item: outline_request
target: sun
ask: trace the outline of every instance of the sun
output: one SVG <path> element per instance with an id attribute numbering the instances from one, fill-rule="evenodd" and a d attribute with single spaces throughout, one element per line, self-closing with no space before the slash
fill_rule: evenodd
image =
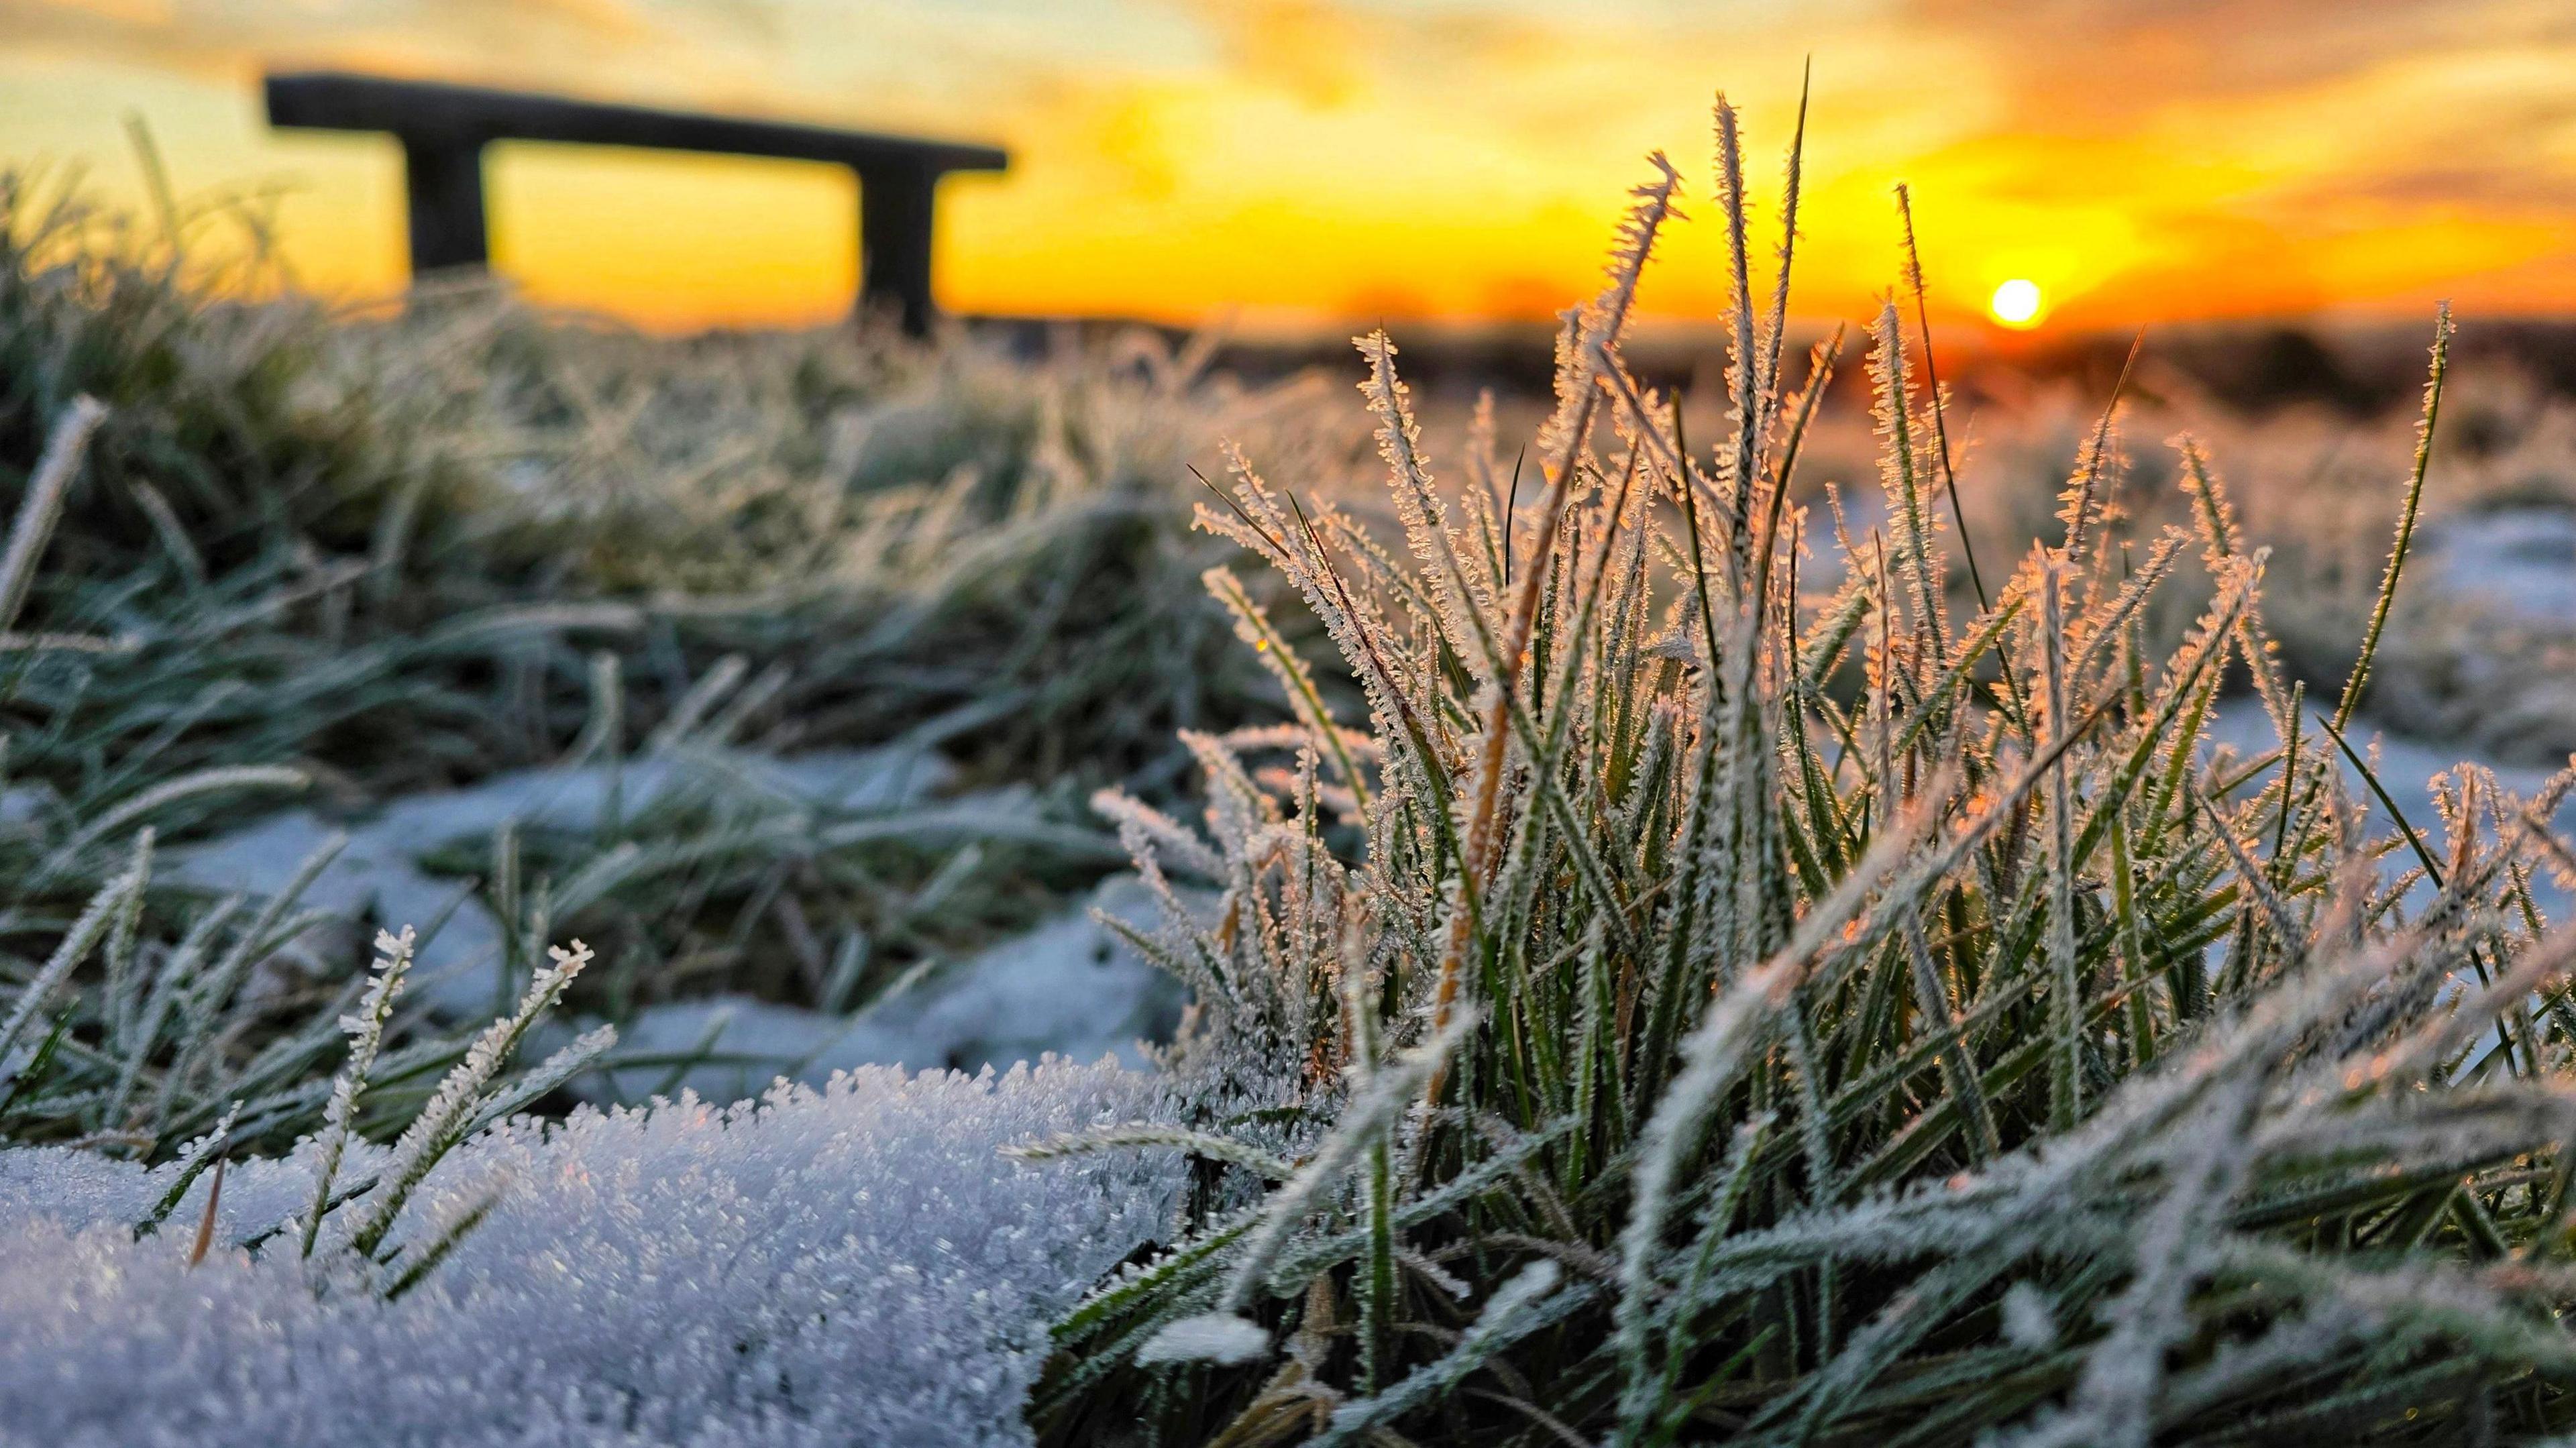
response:
<path id="1" fill-rule="evenodd" d="M 2004 326 L 2015 329 L 2027 329 L 2036 325 L 2042 310 L 2042 294 L 2036 283 L 2027 279 L 2015 278 L 2003 282 L 1997 287 L 1990 300 L 1989 309 L 1994 318 Z"/>

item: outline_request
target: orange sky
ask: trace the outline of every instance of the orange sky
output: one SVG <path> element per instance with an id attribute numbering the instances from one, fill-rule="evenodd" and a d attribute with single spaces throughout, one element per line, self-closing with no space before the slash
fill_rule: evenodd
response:
<path id="1" fill-rule="evenodd" d="M 337 293 L 383 292 L 402 276 L 399 160 L 390 140 L 267 134 L 255 98 L 261 64 L 329 65 L 765 113 L 1003 143 L 1014 155 L 1008 176 L 953 178 L 942 194 L 938 265 L 943 303 L 965 311 L 1134 315 L 1274 330 L 1361 320 L 1540 316 L 1591 288 L 1607 225 L 1648 148 L 1668 149 L 1706 209 L 1709 94 L 1724 86 L 1746 110 L 1760 204 L 1772 202 L 1803 57 L 1815 58 L 1801 312 L 1855 314 L 1892 275 L 1892 182 L 1912 181 L 1937 305 L 1967 318 L 2009 277 L 2039 283 L 2050 328 L 2280 312 L 2419 314 L 2438 296 L 2483 313 L 2576 311 L 2576 2 L 2548 0 L 913 0 L 0 0 L 0 158 L 83 162 L 110 198 L 140 196 L 123 118 L 144 117 L 182 189 L 278 183 L 282 247 L 305 283 Z M 489 175 L 498 266 L 542 300 L 604 309 L 656 327 L 817 319 L 845 307 L 855 253 L 846 176 L 806 165 L 514 147 L 495 152 Z M 1707 318 L 1722 304 L 1719 236 L 1702 223 L 1672 246 L 1647 302 L 1662 317 Z"/>

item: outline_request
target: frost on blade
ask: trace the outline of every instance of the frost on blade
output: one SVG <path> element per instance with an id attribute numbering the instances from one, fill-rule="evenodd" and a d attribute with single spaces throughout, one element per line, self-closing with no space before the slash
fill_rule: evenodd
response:
<path id="1" fill-rule="evenodd" d="M 386 1023 L 409 968 L 416 943 L 414 931 L 407 925 L 399 936 L 380 930 L 376 945 L 378 958 L 373 979 L 356 1012 L 341 1018 L 339 1024 L 350 1039 L 349 1056 L 333 1087 L 324 1115 L 324 1129 L 317 1142 L 314 1192 L 300 1230 L 300 1254 L 310 1258 L 316 1245 L 320 1224 L 332 1201 L 332 1192 L 350 1135 L 356 1103 L 379 1052 Z"/>
<path id="2" fill-rule="evenodd" d="M 2052 1309 L 2044 1293 L 2029 1281 L 2016 1282 L 2002 1297 L 2001 1307 L 2004 1336 L 2008 1342 L 2029 1351 L 2045 1351 L 2055 1346 L 2058 1338 L 2058 1329 Z"/>
<path id="3" fill-rule="evenodd" d="M 649 1113 L 581 1111 L 560 1124 L 510 1121 L 448 1154 L 419 1187 L 425 1233 L 455 1243 L 447 1258 L 390 1305 L 359 1292 L 314 1296 L 288 1237 L 253 1255 L 233 1245 L 302 1209 L 312 1186 L 308 1159 L 234 1161 L 204 1264 L 187 1273 L 184 1241 L 132 1241 L 127 1226 L 174 1177 L 59 1149 L 0 1150 L 0 1444 L 171 1442 L 250 1446 L 376 1443 L 862 1443 L 907 1448 L 1027 1443 L 1019 1404 L 1047 1349 L 1043 1322 L 1166 1224 L 1179 1174 L 1168 1154 L 1097 1153 L 1035 1171 L 1000 1156 L 1001 1146 L 1155 1114 L 1155 1083 L 1120 1070 L 1052 1064 L 979 1077 L 870 1068 L 840 1076 L 822 1091 L 781 1086 L 762 1103 L 718 1110 L 689 1098 Z M 381 1172 L 383 1149 L 351 1141 L 344 1175 Z M 177 1207 L 190 1222 L 204 1209 L 202 1180 Z"/>

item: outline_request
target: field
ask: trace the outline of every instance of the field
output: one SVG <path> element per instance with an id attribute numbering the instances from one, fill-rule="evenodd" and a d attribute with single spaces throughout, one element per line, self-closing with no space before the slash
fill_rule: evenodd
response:
<path id="1" fill-rule="evenodd" d="M 1622 344 L 1682 183 L 1657 157 L 1541 392 L 1407 389 L 1403 337 L 1255 384 L 1205 340 L 955 328 L 926 344 L 857 330 L 656 340 L 457 287 L 388 311 L 335 312 L 214 239 L 230 211 L 104 216 L 41 172 L 0 179 L 0 464 L 16 519 L 0 563 L 0 1442 L 2091 1443 L 2525 1442 L 2576 1427 L 2572 1170 L 2576 850 L 2553 827 L 2576 776 L 2576 403 L 2508 368 L 2457 366 L 2435 318 L 2420 407 L 2245 409 L 2147 354 L 2116 383 L 1936 384 L 1910 257 L 1884 313 L 1792 345 L 1788 229 L 1773 248 L 1747 216 L 1795 216 L 1798 169 L 1754 212 L 1725 110 L 1718 168 L 1689 209 L 1730 234 L 1738 302 L 1689 390 L 1640 379 Z"/>

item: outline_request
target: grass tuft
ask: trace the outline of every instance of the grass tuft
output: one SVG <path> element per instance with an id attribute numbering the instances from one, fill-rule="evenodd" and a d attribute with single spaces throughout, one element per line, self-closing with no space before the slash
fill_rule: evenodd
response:
<path id="1" fill-rule="evenodd" d="M 2554 1318 L 2576 1301 L 2568 1196 L 2570 936 L 2546 932 L 2523 887 L 2576 769 L 2525 802 L 2473 768 L 2454 772 L 2419 871 L 2395 872 L 2333 755 L 2308 742 L 2259 610 L 2262 573 L 2198 444 L 2180 447 L 2208 601 L 2176 650 L 2152 646 L 2142 620 L 2187 568 L 2178 531 L 2138 564 L 2116 528 L 2128 463 L 2107 408 L 2064 481 L 2058 530 L 1956 624 L 1939 498 L 1958 504 L 1938 386 L 1922 389 L 1892 302 L 1872 339 L 1886 535 L 1820 548 L 1794 474 L 1808 413 L 1777 369 L 1778 325 L 1755 316 L 1736 118 L 1719 104 L 1719 205 L 1734 270 L 1731 433 L 1702 453 L 1680 442 L 1677 401 L 1634 378 L 1621 356 L 1630 298 L 1681 193 L 1661 156 L 1614 243 L 1608 288 L 1567 323 L 1532 506 L 1435 488 L 1383 335 L 1360 340 L 1409 562 L 1243 463 L 1201 524 L 1264 558 L 1305 599 L 1369 703 L 1365 748 L 1316 703 L 1310 664 L 1270 657 L 1296 725 L 1194 746 L 1207 783 L 1202 833 L 1110 796 L 1141 871 L 1165 893 L 1167 927 L 1146 943 L 1199 988 L 1202 1024 L 1177 1057 L 1198 1119 L 1173 1132 L 1104 1131 L 1089 1148 L 1179 1150 L 1201 1163 L 1189 1215 L 1163 1257 L 1123 1272 L 1065 1318 L 1031 1414 L 1043 1441 L 1549 1443 L 2050 1444 L 2313 1441 L 2424 1443 L 2566 1429 L 2576 1354 Z M 2426 485 L 2448 318 L 2376 611 L 2328 734 L 2341 745 L 2402 571 Z M 2249 670 L 2284 737 L 2259 758 L 2212 757 L 2202 732 L 2231 670 Z M 1208 581 L 1266 656 L 1279 648 L 1219 570 Z M 1450 537 L 1461 511 L 1487 539 L 1488 567 Z M 1348 787 L 1328 804 L 1313 781 L 1327 758 Z"/>

